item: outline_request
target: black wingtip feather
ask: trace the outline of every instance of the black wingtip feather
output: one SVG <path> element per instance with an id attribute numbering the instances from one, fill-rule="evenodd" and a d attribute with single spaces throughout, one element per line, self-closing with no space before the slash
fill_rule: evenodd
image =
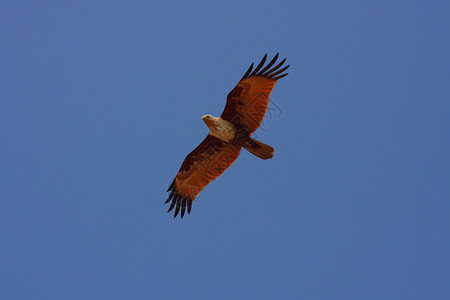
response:
<path id="1" fill-rule="evenodd" d="M 253 67 L 254 64 L 252 63 L 247 71 L 242 78 L 241 81 L 247 78 L 251 71 L 252 71 Z"/>
<path id="2" fill-rule="evenodd" d="M 268 76 L 269 78 L 273 78 L 277 75 L 283 72 L 289 68 L 289 65 L 273 73 Z"/>
<path id="3" fill-rule="evenodd" d="M 175 184 L 175 178 L 170 185 L 166 192 L 169 192 L 170 191 L 174 188 Z"/>
<path id="4" fill-rule="evenodd" d="M 272 78 L 272 79 L 277 80 L 278 80 L 288 75 L 290 73 L 286 73 L 284 74 L 283 74 L 277 77 Z"/>
<path id="5" fill-rule="evenodd" d="M 173 197 L 175 193 L 172 191 L 169 196 L 168 198 L 165 202 L 165 204 L 166 204 L 171 201 L 171 200 Z"/>
<path id="6" fill-rule="evenodd" d="M 178 194 L 177 196 L 176 194 L 174 198 L 173 196 L 172 202 L 167 212 L 170 212 L 174 207 L 177 201 Z"/>
<path id="7" fill-rule="evenodd" d="M 278 52 L 269 64 L 265 65 L 267 66 L 255 75 L 263 75 L 265 71 L 267 71 L 276 61 L 278 58 L 279 54 Z"/>
<path id="8" fill-rule="evenodd" d="M 265 54 L 263 58 L 259 64 L 249 76 L 250 77 L 256 75 L 257 72 L 261 69 L 265 62 L 267 58 L 267 54 Z"/>
<path id="9" fill-rule="evenodd" d="M 190 214 L 192 206 L 192 203 L 193 201 L 189 199 L 188 198 L 187 205 L 188 214 Z"/>
<path id="10" fill-rule="evenodd" d="M 284 69 L 278 70 L 285 62 L 286 58 L 282 60 L 279 64 L 272 68 L 271 68 L 275 63 L 279 57 L 279 53 L 277 53 L 271 61 L 264 67 L 264 64 L 267 58 L 267 54 L 265 54 L 262 60 L 254 70 L 252 71 L 254 64 L 252 63 L 250 67 L 240 81 L 249 78 L 253 76 L 260 76 L 272 79 L 277 80 L 286 76 L 287 74 L 288 73 L 284 74 L 277 76 L 275 76 L 286 70 L 289 66 L 282 68 Z"/>
<path id="11" fill-rule="evenodd" d="M 283 65 L 286 60 L 286 58 L 282 60 L 278 65 L 267 71 L 264 75 L 264 76 L 268 76 L 267 77 L 272 73 L 274 72 Z"/>
<path id="12" fill-rule="evenodd" d="M 180 196 L 177 200 L 175 211 L 174 216 L 175 219 L 178 214 L 180 209 L 180 205 L 181 199 L 179 198 L 181 198 Z"/>
<path id="13" fill-rule="evenodd" d="M 181 195 L 178 191 L 175 183 L 175 179 L 174 179 L 171 184 L 168 190 L 170 193 L 167 200 L 166 199 L 165 203 L 170 203 L 168 202 L 172 201 L 169 208 L 167 212 L 168 212 L 172 211 L 175 207 L 174 215 L 175 219 L 180 212 L 182 213 L 180 215 L 182 219 L 183 218 L 186 212 L 186 207 L 187 209 L 188 214 L 191 212 L 193 200 L 188 197 Z"/>
<path id="14" fill-rule="evenodd" d="M 181 219 L 182 219 L 185 213 L 186 205 L 187 198 L 185 197 L 183 197 L 181 207 Z"/>

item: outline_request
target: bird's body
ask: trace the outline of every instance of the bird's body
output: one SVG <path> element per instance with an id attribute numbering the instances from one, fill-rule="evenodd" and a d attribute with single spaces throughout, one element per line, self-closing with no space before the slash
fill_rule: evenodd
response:
<path id="1" fill-rule="evenodd" d="M 232 123 L 222 119 L 222 118 L 209 115 L 206 115 L 202 117 L 202 118 L 210 130 L 209 134 L 218 138 L 223 141 L 230 143 L 231 142 L 235 139 L 236 135 L 236 128 Z"/>
<path id="2" fill-rule="evenodd" d="M 268 106 L 270 94 L 277 80 L 287 75 L 283 73 L 290 65 L 279 69 L 284 63 L 285 59 L 275 67 L 271 68 L 278 58 L 278 53 L 272 61 L 263 68 L 267 54 L 252 73 L 253 63 L 238 84 L 227 96 L 227 103 L 223 112 L 219 118 L 208 115 L 202 116 L 203 120 L 210 130 L 203 142 L 186 157 L 176 177 L 171 184 L 167 191 L 170 193 L 166 203 L 171 202 L 168 212 L 176 206 L 174 217 L 181 211 L 181 218 L 183 218 L 186 209 L 190 213 L 193 201 L 203 188 L 223 173 L 238 157 L 242 147 L 261 159 L 269 159 L 273 157 L 274 151 L 272 147 L 252 138 L 251 134 L 260 126 Z"/>

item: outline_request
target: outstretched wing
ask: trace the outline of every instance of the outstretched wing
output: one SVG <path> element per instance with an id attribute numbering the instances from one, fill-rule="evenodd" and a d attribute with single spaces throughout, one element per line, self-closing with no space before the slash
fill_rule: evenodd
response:
<path id="1" fill-rule="evenodd" d="M 175 218 L 181 209 L 181 218 L 183 218 L 186 207 L 189 215 L 192 206 L 192 202 L 202 189 L 219 176 L 236 160 L 240 153 L 241 147 L 227 143 L 213 136 L 208 135 L 199 146 L 188 155 L 184 161 L 178 173 L 167 191 L 170 193 L 166 203 L 172 201 L 168 211 L 169 213 L 176 205 L 174 216 Z"/>
<path id="2" fill-rule="evenodd" d="M 265 62 L 267 58 L 267 53 L 258 66 L 252 71 L 253 67 L 253 63 L 237 85 L 227 96 L 227 102 L 221 118 L 233 123 L 241 125 L 250 133 L 254 132 L 260 125 L 266 112 L 268 106 L 270 94 L 274 86 L 278 79 L 282 78 L 289 73 L 282 73 L 290 67 L 288 65 L 280 69 L 286 59 L 283 59 L 279 64 L 272 68 L 280 54 L 276 54 L 272 61 L 263 68 Z"/>

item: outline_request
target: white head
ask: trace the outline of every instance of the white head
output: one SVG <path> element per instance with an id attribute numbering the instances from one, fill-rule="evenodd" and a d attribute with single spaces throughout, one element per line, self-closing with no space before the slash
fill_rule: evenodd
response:
<path id="1" fill-rule="evenodd" d="M 204 120 L 215 118 L 211 115 L 204 115 L 203 117 L 202 115 L 202 120 L 203 120 L 206 121 Z"/>
<path id="2" fill-rule="evenodd" d="M 211 115 L 206 115 L 202 116 L 202 119 L 209 128 L 217 126 L 216 125 L 216 123 L 218 118 L 215 117 Z"/>

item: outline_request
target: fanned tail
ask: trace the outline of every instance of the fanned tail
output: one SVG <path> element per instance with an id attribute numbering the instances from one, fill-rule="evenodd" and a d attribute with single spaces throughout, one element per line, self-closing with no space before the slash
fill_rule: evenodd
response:
<path id="1" fill-rule="evenodd" d="M 250 152 L 256 156 L 264 160 L 272 158 L 274 155 L 274 149 L 270 146 L 254 139 L 250 137 L 250 139 L 245 142 L 244 141 L 243 147 Z"/>

